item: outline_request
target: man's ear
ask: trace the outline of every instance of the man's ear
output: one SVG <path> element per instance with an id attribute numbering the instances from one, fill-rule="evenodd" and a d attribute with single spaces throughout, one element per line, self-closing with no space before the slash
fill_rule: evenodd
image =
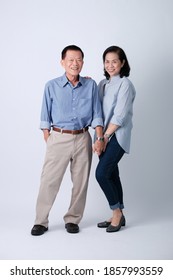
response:
<path id="1" fill-rule="evenodd" d="M 64 61 L 61 59 L 60 63 L 63 68 L 64 66 Z"/>

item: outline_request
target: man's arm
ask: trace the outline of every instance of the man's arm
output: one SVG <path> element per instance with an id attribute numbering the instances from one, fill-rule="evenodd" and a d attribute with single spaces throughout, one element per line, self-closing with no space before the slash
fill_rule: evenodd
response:
<path id="1" fill-rule="evenodd" d="M 50 135 L 51 125 L 51 121 L 50 117 L 51 113 L 51 101 L 49 89 L 47 85 L 45 87 L 42 103 L 41 113 L 41 117 L 40 128 L 43 132 L 44 139 L 47 143 L 47 140 Z"/>
<path id="2" fill-rule="evenodd" d="M 93 146 L 93 151 L 97 153 L 99 155 L 101 154 L 104 148 L 104 141 L 103 132 L 103 128 L 102 126 L 98 126 L 95 128 L 96 136 L 96 140 Z"/>

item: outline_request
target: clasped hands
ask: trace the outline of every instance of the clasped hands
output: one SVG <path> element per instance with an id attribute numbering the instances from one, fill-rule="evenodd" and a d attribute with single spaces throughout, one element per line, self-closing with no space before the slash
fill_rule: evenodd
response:
<path id="1" fill-rule="evenodd" d="M 97 154 L 99 157 L 103 151 L 104 152 L 105 152 L 107 144 L 109 141 L 110 140 L 106 137 L 104 137 L 104 141 L 96 140 L 94 144 L 93 145 L 93 152 Z"/>

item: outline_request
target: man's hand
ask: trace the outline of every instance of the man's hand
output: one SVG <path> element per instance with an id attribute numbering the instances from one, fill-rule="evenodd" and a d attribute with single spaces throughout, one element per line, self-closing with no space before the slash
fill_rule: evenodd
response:
<path id="1" fill-rule="evenodd" d="M 45 142 L 47 142 L 47 138 L 48 139 L 50 135 L 50 131 L 48 129 L 44 129 L 43 132 Z"/>
<path id="2" fill-rule="evenodd" d="M 96 140 L 94 144 L 93 145 L 93 152 L 95 152 L 99 157 L 104 149 L 104 141 Z"/>

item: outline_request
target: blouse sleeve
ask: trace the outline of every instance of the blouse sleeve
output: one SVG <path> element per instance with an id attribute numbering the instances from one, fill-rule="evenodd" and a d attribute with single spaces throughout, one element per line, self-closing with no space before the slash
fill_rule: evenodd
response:
<path id="1" fill-rule="evenodd" d="M 135 97 L 135 90 L 133 84 L 127 79 L 125 79 L 122 83 L 119 90 L 116 103 L 115 106 L 112 118 L 111 118 L 110 122 L 119 126 L 124 126 L 127 121 L 129 116 L 133 114 L 132 113 L 133 107 L 132 109 L 134 99 Z"/>

